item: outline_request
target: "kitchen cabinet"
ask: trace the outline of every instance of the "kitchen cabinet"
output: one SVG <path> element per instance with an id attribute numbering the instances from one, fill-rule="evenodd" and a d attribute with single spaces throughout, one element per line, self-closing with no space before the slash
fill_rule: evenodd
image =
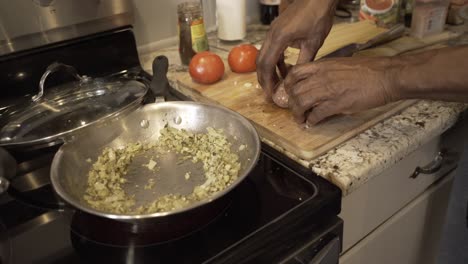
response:
<path id="1" fill-rule="evenodd" d="M 427 190 L 390 218 L 379 226 L 372 232 L 356 245 L 342 255 L 340 259 L 340 264 L 365 264 L 369 263 L 390 264 L 412 264 L 416 263 L 427 264 L 435 263 L 435 259 L 445 216 L 446 206 L 448 202 L 454 172 L 447 175 L 433 185 Z"/>
<path id="2" fill-rule="evenodd" d="M 455 126 L 443 134 L 431 140 L 387 170 L 375 177 L 355 191 L 343 198 L 341 217 L 344 221 L 344 228 L 343 249 L 340 263 L 344 264 L 389 263 L 396 263 L 427 264 L 434 260 L 445 217 L 453 176 L 463 145 L 460 141 L 464 138 L 465 122 L 459 121 Z M 444 159 L 439 169 L 432 173 L 419 175 L 415 178 L 410 178 L 416 168 L 430 164 L 440 152 L 444 152 Z"/>

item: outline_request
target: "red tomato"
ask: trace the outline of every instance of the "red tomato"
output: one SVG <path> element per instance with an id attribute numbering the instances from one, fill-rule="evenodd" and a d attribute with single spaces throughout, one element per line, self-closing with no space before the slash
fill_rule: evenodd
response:
<path id="1" fill-rule="evenodd" d="M 248 44 L 243 44 L 233 48 L 230 52 L 228 58 L 228 62 L 230 67 L 233 72 L 240 73 L 254 72 L 256 69 L 256 60 L 258 52 L 257 48 L 255 46 Z"/>
<path id="2" fill-rule="evenodd" d="M 199 83 L 206 84 L 210 84 L 214 83 L 218 81 L 223 77 L 225 69 L 224 64 L 221 58 L 217 55 L 213 53 L 208 51 L 204 51 L 196 54 L 191 60 L 189 66 L 189 71 L 190 75 L 194 81 Z"/>

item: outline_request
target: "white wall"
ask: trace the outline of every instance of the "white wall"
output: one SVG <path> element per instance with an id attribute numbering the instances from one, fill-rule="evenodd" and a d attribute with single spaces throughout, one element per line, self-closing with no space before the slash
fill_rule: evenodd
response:
<path id="1" fill-rule="evenodd" d="M 175 44 L 177 39 L 177 5 L 182 2 L 190 0 L 131 0 L 134 8 L 135 17 L 134 28 L 138 46 L 142 52 L 169 45 Z M 207 30 L 212 30 L 216 28 L 215 9 L 215 0 L 202 0 L 204 9 L 204 17 Z M 256 22 L 259 18 L 259 13 L 258 0 L 247 0 L 247 16 L 248 22 Z"/>

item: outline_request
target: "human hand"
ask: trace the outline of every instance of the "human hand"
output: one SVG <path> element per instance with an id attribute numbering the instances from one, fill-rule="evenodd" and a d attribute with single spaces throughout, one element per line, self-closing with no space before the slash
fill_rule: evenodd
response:
<path id="1" fill-rule="evenodd" d="M 284 81 L 285 89 L 289 96 L 289 107 L 293 115 L 297 122 L 302 123 L 306 121 L 310 125 L 314 125 L 326 118 L 338 114 L 349 114 L 383 105 L 390 102 L 398 100 L 399 96 L 396 90 L 396 84 L 390 58 L 358 58 L 334 58 L 295 66 L 290 70 L 288 75 Z"/>
<path id="2" fill-rule="evenodd" d="M 451 0 L 450 3 L 456 5 L 462 6 L 463 5 L 468 4 L 468 0 Z"/>
<path id="3" fill-rule="evenodd" d="M 284 60 L 283 53 L 288 46 L 293 46 L 300 49 L 297 65 L 313 60 L 318 50 L 331 29 L 333 22 L 334 11 L 338 0 L 321 1 L 315 0 L 296 0 L 286 8 L 279 17 L 274 20 L 262 46 L 257 61 L 257 70 L 258 80 L 265 92 L 267 99 L 271 100 L 277 83 L 280 81 L 276 71 L 276 64 L 284 64 Z"/>

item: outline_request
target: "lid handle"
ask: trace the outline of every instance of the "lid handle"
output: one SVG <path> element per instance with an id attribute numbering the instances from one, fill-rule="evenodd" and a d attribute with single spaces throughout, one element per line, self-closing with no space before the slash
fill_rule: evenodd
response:
<path id="1" fill-rule="evenodd" d="M 34 95 L 32 98 L 33 101 L 37 101 L 39 100 L 43 97 L 44 93 L 44 85 L 46 80 L 49 75 L 62 69 L 64 70 L 80 81 L 86 81 L 90 78 L 86 76 L 85 75 L 81 76 L 78 74 L 76 69 L 72 66 L 57 62 L 54 62 L 48 66 L 46 70 L 42 76 L 39 83 L 39 90 L 38 94 Z"/>

